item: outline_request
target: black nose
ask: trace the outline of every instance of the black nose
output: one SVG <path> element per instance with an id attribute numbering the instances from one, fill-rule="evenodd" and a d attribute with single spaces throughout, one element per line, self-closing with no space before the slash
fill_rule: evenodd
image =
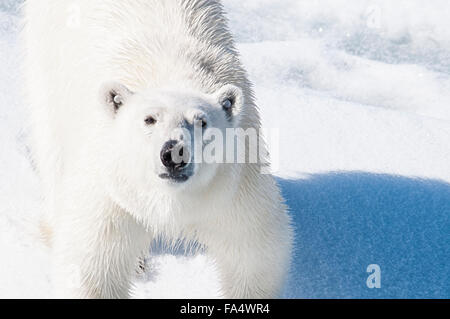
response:
<path id="1" fill-rule="evenodd" d="M 178 141 L 172 140 L 165 143 L 160 154 L 161 161 L 163 165 L 167 168 L 171 170 L 180 170 L 188 165 L 188 160 L 184 160 L 190 157 L 185 147 L 179 144 Z"/>

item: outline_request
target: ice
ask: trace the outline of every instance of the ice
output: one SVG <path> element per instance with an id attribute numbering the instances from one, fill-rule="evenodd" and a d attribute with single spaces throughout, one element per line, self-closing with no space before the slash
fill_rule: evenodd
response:
<path id="1" fill-rule="evenodd" d="M 443 0 L 379 0 L 375 1 L 361 0 L 223 0 L 243 61 L 253 83 L 265 128 L 280 129 L 278 181 L 287 200 L 296 230 L 295 253 L 289 278 L 283 296 L 291 298 L 349 298 L 449 298 L 450 197 L 450 22 L 450 2 Z M 0 232 L 0 297 L 49 297 L 49 253 L 37 240 L 36 229 L 40 199 L 39 184 L 29 160 L 26 141 L 26 116 L 21 90 L 21 51 L 18 46 L 17 1 L 2 0 L 0 6 Z M 203 255 L 194 256 L 159 251 L 148 263 L 149 271 L 135 282 L 134 298 L 216 297 L 220 286 L 212 261 Z M 381 289 L 368 289 L 366 267 L 378 263 L 382 272 Z"/>

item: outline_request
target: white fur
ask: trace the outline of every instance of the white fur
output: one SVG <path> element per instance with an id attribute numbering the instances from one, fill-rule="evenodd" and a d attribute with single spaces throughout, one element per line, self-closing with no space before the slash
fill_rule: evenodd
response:
<path id="1" fill-rule="evenodd" d="M 57 297 L 104 298 L 128 298 L 130 281 L 138 256 L 155 236 L 162 236 L 169 241 L 179 238 L 200 243 L 213 256 L 221 275 L 224 297 L 239 298 L 265 298 L 278 296 L 289 264 L 292 235 L 289 219 L 278 188 L 272 177 L 260 174 L 261 164 L 197 165 L 195 177 L 185 185 L 174 186 L 159 180 L 156 174 L 160 147 L 179 123 L 179 118 L 189 119 L 199 112 L 206 113 L 211 124 L 222 129 L 227 125 L 218 104 L 222 88 L 237 87 L 236 92 L 242 90 L 243 105 L 234 114 L 233 126 L 259 129 L 260 123 L 249 82 L 239 61 L 219 2 L 208 0 L 42 0 L 26 2 L 24 39 L 27 47 L 27 75 L 34 157 L 42 181 L 48 222 L 53 234 L 52 241 L 55 258 L 55 293 Z M 115 115 L 99 97 L 103 84 L 115 80 L 130 89 L 130 95 Z M 143 126 L 142 117 L 159 108 L 166 120 L 151 129 Z M 67 283 L 72 276 L 78 277 L 79 284 Z"/>

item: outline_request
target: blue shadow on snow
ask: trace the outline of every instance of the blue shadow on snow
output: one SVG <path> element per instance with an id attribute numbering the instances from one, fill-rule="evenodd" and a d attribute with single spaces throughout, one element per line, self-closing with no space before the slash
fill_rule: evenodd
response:
<path id="1" fill-rule="evenodd" d="M 292 180 L 278 179 L 292 216 L 296 233 L 294 254 L 291 273 L 284 294 L 285 298 L 450 298 L 450 292 L 450 184 L 435 180 L 427 180 L 356 172 L 313 175 L 308 179 Z M 381 289 L 369 289 L 365 283 L 369 275 L 366 271 L 369 264 L 378 264 L 381 268 Z"/>

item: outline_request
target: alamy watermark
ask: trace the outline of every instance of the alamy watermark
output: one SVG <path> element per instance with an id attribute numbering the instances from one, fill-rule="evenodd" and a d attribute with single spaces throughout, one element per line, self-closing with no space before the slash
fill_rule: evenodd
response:
<path id="1" fill-rule="evenodd" d="M 380 29 L 382 26 L 382 10 L 379 6 L 375 5 L 372 5 L 367 8 L 366 12 L 366 24 L 368 28 L 373 29 Z"/>
<path id="2" fill-rule="evenodd" d="M 81 27 L 81 9 L 80 5 L 75 2 L 74 2 L 67 7 L 67 15 L 66 26 L 70 29 L 77 29 Z"/>
<path id="3" fill-rule="evenodd" d="M 203 129 L 201 125 L 194 125 L 194 132 L 185 128 L 176 128 L 171 136 L 179 136 L 179 146 L 172 149 L 172 158 L 175 163 L 187 162 L 192 163 L 221 164 L 259 164 L 261 174 L 271 174 L 275 172 L 279 169 L 279 151 L 280 133 L 278 128 L 267 129 L 245 128 L 228 128 L 224 130 L 217 128 L 211 128 Z M 267 150 L 268 147 L 271 151 L 270 156 Z"/>
<path id="4" fill-rule="evenodd" d="M 372 264 L 368 266 L 366 271 L 370 274 L 367 279 L 366 284 L 369 289 L 373 289 L 375 288 L 380 289 L 381 287 L 381 267 L 377 264 Z"/>

